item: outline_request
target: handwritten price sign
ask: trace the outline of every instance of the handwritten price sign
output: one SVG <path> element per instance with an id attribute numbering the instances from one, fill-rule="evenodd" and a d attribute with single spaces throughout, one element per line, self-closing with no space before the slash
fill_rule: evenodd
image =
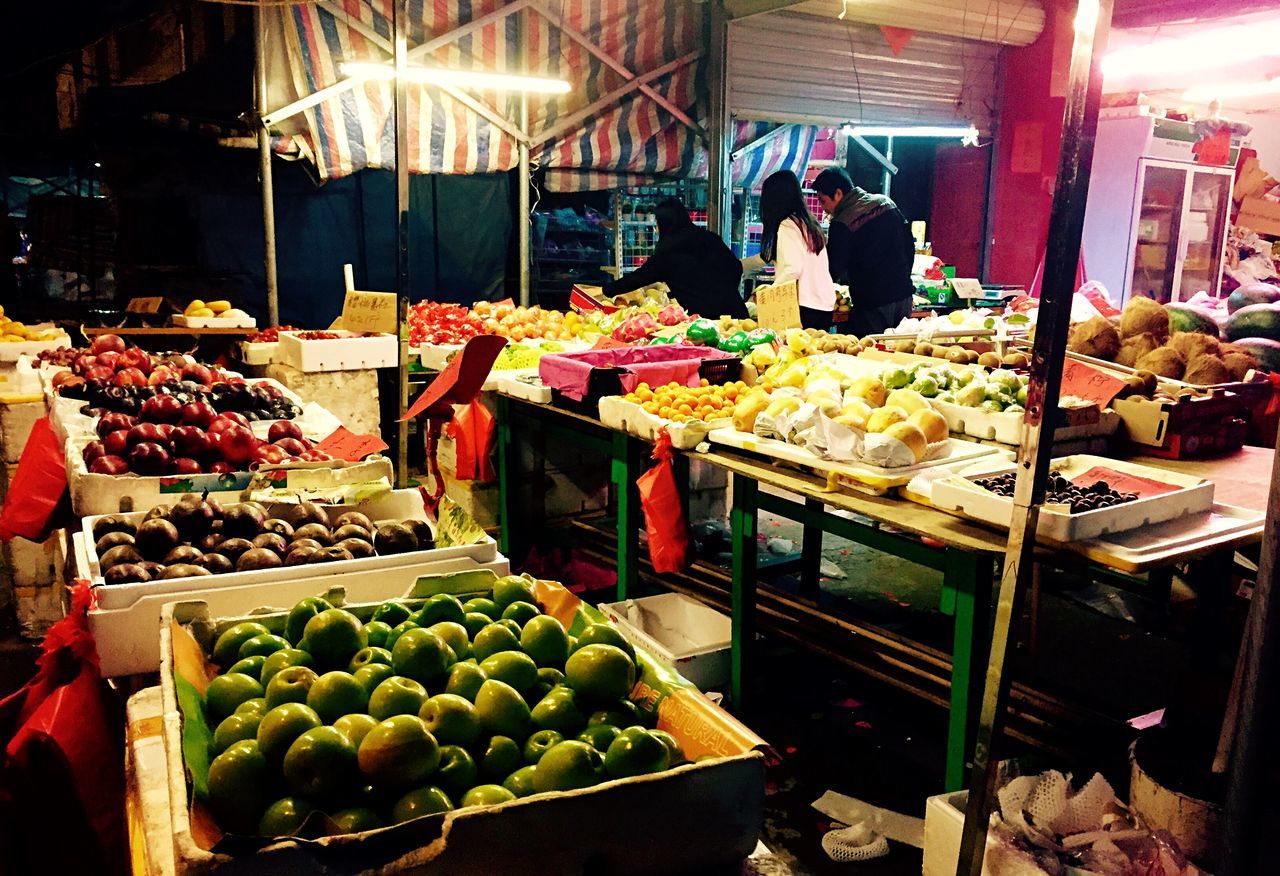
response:
<path id="1" fill-rule="evenodd" d="M 757 322 L 761 327 L 777 331 L 784 331 L 791 328 L 799 328 L 801 324 L 798 300 L 798 285 L 795 281 L 774 285 L 757 287 L 755 294 L 757 309 Z"/>
<path id="2" fill-rule="evenodd" d="M 1060 395 L 1079 397 L 1095 403 L 1105 408 L 1125 385 L 1123 380 L 1094 368 L 1084 363 L 1069 359 L 1064 364 L 1063 376 Z"/>
<path id="3" fill-rule="evenodd" d="M 357 332 L 365 332 L 396 333 L 398 310 L 398 301 L 395 293 L 352 291 L 346 293 L 341 321 L 343 328 L 348 331 Z"/>
<path id="4" fill-rule="evenodd" d="M 388 445 L 377 436 L 355 434 L 343 426 L 339 426 L 337 430 L 317 444 L 317 448 L 337 459 L 353 462 L 357 462 L 372 454 L 387 449 Z"/>

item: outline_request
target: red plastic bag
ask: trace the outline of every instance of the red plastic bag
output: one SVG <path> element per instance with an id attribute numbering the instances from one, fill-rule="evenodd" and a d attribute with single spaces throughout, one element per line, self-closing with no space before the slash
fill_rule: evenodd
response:
<path id="1" fill-rule="evenodd" d="M 52 528 L 53 514 L 67 490 L 67 474 L 62 447 L 51 427 L 48 416 L 35 422 L 25 446 L 16 472 L 9 486 L 8 497 L 0 513 L 0 538 L 6 542 L 17 536 L 33 541 L 44 541 Z"/>
<path id="2" fill-rule="evenodd" d="M 5 745 L 3 766 L 0 770 L 0 830 L 9 833 L 0 842 L 0 872 L 22 873 L 33 872 L 125 874 L 129 869 L 124 822 L 123 746 L 117 732 L 124 720 L 104 697 L 93 638 L 87 627 L 87 611 L 91 597 L 88 584 L 81 584 L 73 593 L 71 613 L 48 631 L 36 675 L 24 688 L 0 702 L 0 739 Z"/>
<path id="3" fill-rule="evenodd" d="M 673 473 L 670 435 L 664 430 L 659 433 L 652 455 L 658 462 L 636 480 L 644 517 L 651 561 L 656 572 L 667 573 L 682 571 L 687 564 L 689 535 L 682 504 Z"/>
<path id="4" fill-rule="evenodd" d="M 477 399 L 458 409 L 446 430 L 455 443 L 456 461 L 455 477 L 460 481 L 477 480 L 484 482 L 493 480 L 495 476 L 491 460 L 495 431 L 495 420 L 489 410 Z"/>

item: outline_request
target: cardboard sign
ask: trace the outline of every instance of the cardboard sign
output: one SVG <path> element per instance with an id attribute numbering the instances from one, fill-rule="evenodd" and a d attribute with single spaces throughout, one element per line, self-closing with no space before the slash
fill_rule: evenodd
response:
<path id="1" fill-rule="evenodd" d="M 471 339 L 412 404 L 400 421 L 408 420 L 425 412 L 430 412 L 439 416 L 452 415 L 452 406 L 456 404 L 469 404 L 480 391 L 492 368 L 494 362 L 507 343 L 505 338 L 495 335 L 480 335 Z"/>
<path id="2" fill-rule="evenodd" d="M 1082 398 L 1093 402 L 1104 408 L 1114 399 L 1116 395 L 1125 385 L 1125 381 L 1076 360 L 1068 359 L 1064 364 L 1060 395 Z"/>
<path id="3" fill-rule="evenodd" d="M 341 319 L 342 326 L 345 330 L 355 332 L 373 332 L 394 334 L 397 330 L 398 314 L 398 299 L 396 293 L 352 291 L 346 294 Z"/>
<path id="4" fill-rule="evenodd" d="M 953 291 L 957 297 L 965 299 L 980 299 L 985 297 L 985 292 L 980 282 L 974 278 L 953 278 L 949 281 Z"/>
<path id="5" fill-rule="evenodd" d="M 380 437 L 372 435 L 359 435 L 340 425 L 335 431 L 316 445 L 316 449 L 324 452 L 337 459 L 352 462 L 357 462 L 372 454 L 385 450 L 389 447 Z"/>
<path id="6" fill-rule="evenodd" d="M 139 297 L 130 299 L 126 308 L 127 312 L 147 314 L 157 314 L 166 301 L 163 297 Z"/>
<path id="7" fill-rule="evenodd" d="M 1084 473 L 1072 479 L 1073 484 L 1087 488 L 1100 480 L 1119 493 L 1133 493 L 1142 498 L 1179 491 L 1179 486 L 1115 470 L 1101 466 L 1095 466 Z"/>
<path id="8" fill-rule="evenodd" d="M 755 291 L 757 310 L 756 322 L 763 328 L 771 329 L 776 332 L 801 327 L 800 313 L 798 299 L 798 284 L 795 280 L 782 284 L 757 287 Z"/>

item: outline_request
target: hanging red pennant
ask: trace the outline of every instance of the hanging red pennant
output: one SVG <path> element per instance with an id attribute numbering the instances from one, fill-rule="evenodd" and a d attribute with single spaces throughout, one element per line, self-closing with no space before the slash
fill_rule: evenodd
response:
<path id="1" fill-rule="evenodd" d="M 881 26 L 880 29 L 893 55 L 898 56 L 911 40 L 915 33 L 914 29 L 889 26 Z"/>

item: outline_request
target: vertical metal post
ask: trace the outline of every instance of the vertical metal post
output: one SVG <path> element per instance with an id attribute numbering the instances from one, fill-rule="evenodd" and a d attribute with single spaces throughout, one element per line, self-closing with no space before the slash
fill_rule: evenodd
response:
<path id="1" fill-rule="evenodd" d="M 1044 498 L 1052 453 L 1052 440 L 1041 442 L 1043 427 L 1052 426 L 1058 401 L 1094 145 L 1102 86 L 1101 61 L 1110 25 L 1113 0 L 1078 0 L 1057 179 L 1051 211 L 1042 300 L 1030 371 L 1030 382 L 1006 554 L 999 590 L 973 762 L 957 876 L 981 876 L 997 762 L 991 750 L 1003 727 L 1010 682 L 1007 667 L 1014 623 L 1032 575 L 1039 509 Z"/>
<path id="2" fill-rule="evenodd" d="M 732 548 L 731 635 L 731 698 L 735 710 L 742 710 L 747 694 L 747 678 L 754 644 L 756 595 L 757 587 L 758 481 L 735 472 L 732 476 L 732 503 L 730 513 Z"/>
<path id="3" fill-rule="evenodd" d="M 893 175 L 886 167 L 882 173 L 882 193 L 886 196 L 890 196 Z M 894 155 L 894 137 L 891 135 L 886 138 L 885 158 L 892 164 Z"/>
<path id="4" fill-rule="evenodd" d="M 272 174 L 270 132 L 261 117 L 267 112 L 266 51 L 266 28 L 265 11 L 262 6 L 254 6 L 255 48 L 254 85 L 254 109 L 258 119 L 257 132 L 264 235 L 264 268 L 267 303 L 267 321 L 270 326 L 280 325 L 279 315 L 273 178 Z"/>
<path id="5" fill-rule="evenodd" d="M 393 19 L 394 61 L 395 67 L 394 94 L 395 193 L 397 254 L 396 289 L 399 301 L 397 327 L 399 340 L 398 373 L 399 411 L 402 417 L 408 408 L 409 385 L 408 370 L 409 365 L 408 308 L 410 291 L 409 264 L 410 251 L 409 200 L 410 177 L 407 97 L 405 71 L 407 65 L 406 20 L 406 0 L 393 0 Z M 402 488 L 409 484 L 408 453 L 409 422 L 402 419 L 398 424 L 396 473 L 398 486 Z"/>
<path id="6" fill-rule="evenodd" d="M 721 1 L 717 0 L 710 4 L 710 50 L 708 70 L 709 86 L 709 107 L 707 131 L 708 167 L 708 229 L 730 242 L 732 230 L 732 178 L 730 150 L 732 139 L 729 94 L 729 19 Z"/>
<path id="7" fill-rule="evenodd" d="M 531 254 L 530 249 L 531 217 L 530 193 L 531 189 L 531 175 L 529 130 L 530 124 L 528 91 L 521 91 L 519 97 L 519 129 L 524 139 L 518 144 L 518 180 L 519 188 L 518 207 L 519 299 L 522 306 L 529 306 L 531 302 Z M 527 73 L 528 50 L 526 40 L 525 11 L 516 13 L 519 66 L 521 75 Z"/>

